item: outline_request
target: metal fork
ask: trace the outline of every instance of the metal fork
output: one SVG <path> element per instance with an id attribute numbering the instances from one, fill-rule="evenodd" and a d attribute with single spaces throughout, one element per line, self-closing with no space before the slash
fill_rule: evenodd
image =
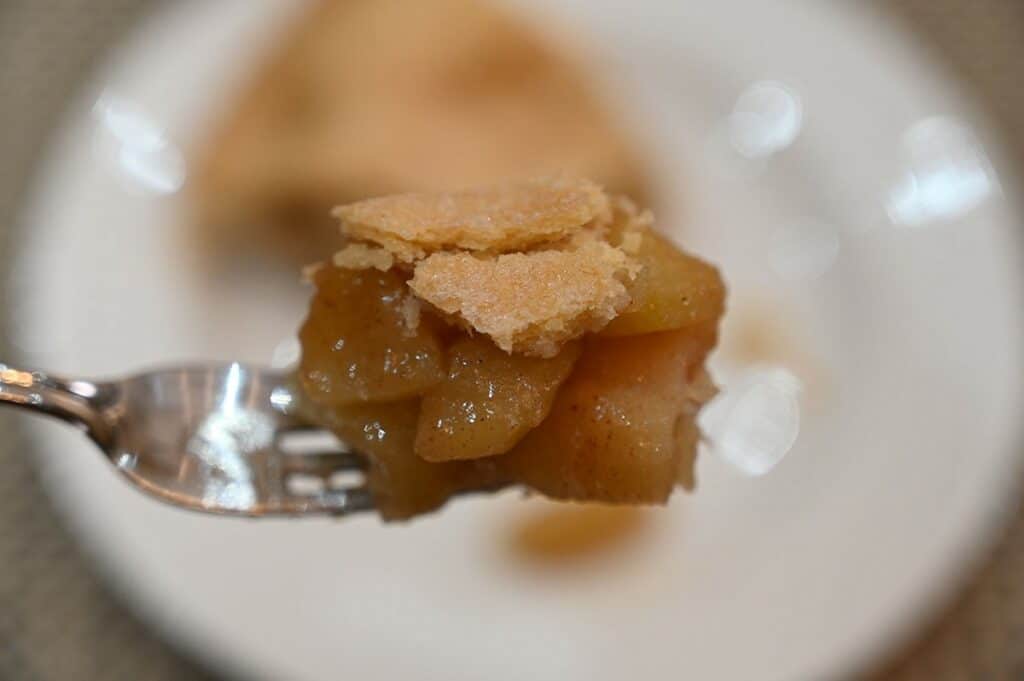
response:
<path id="1" fill-rule="evenodd" d="M 365 456 L 346 450 L 322 430 L 302 420 L 296 413 L 296 399 L 287 374 L 236 363 L 169 368 L 111 381 L 71 380 L 36 371 L 28 371 L 0 364 L 0 403 L 55 417 L 80 427 L 126 478 L 141 490 L 180 507 L 208 513 L 241 515 L 256 517 L 318 514 L 345 515 L 374 509 L 374 501 L 364 482 L 348 483 L 354 472 L 364 472 L 368 464 Z"/>

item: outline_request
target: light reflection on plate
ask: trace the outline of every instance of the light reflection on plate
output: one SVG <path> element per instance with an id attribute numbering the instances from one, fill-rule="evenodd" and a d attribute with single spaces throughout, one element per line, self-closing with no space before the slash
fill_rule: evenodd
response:
<path id="1" fill-rule="evenodd" d="M 139 105 L 127 98 L 110 92 L 104 92 L 93 105 L 92 112 L 97 124 L 94 139 L 94 149 L 97 159 L 131 189 L 155 195 L 168 195 L 177 192 L 184 184 L 186 177 L 186 164 L 183 154 L 154 116 L 144 111 Z"/>
<path id="2" fill-rule="evenodd" d="M 782 461 L 796 442 L 800 427 L 800 406 L 799 397 L 803 388 L 802 380 L 782 366 L 753 367 L 730 379 L 729 385 L 703 409 L 699 417 L 699 423 L 713 453 L 741 472 L 751 476 L 760 476 L 766 474 Z"/>
<path id="3" fill-rule="evenodd" d="M 739 96 L 727 121 L 730 142 L 737 153 L 749 159 L 767 158 L 791 146 L 800 134 L 803 124 L 803 106 L 799 95 L 791 88 L 780 82 L 763 79 L 748 86 Z"/>
<path id="4" fill-rule="evenodd" d="M 999 183 L 986 152 L 969 126 L 956 118 L 945 116 L 936 116 L 919 121 L 909 128 L 903 137 L 901 150 L 905 171 L 890 193 L 886 207 L 888 216 L 894 224 L 907 227 L 923 227 L 935 222 L 963 218 L 993 194 L 1000 191 Z"/>

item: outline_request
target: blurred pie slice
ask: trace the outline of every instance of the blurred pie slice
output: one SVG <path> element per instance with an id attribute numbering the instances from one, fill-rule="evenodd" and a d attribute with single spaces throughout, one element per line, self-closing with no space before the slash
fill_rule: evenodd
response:
<path id="1" fill-rule="evenodd" d="M 633 147 L 594 92 L 582 67 L 547 32 L 484 0 L 319 0 L 300 16 L 279 45 L 210 132 L 195 159 L 191 197 L 197 225 L 213 251 L 235 252 L 246 246 L 312 260 L 337 245 L 337 235 L 329 220 L 330 207 L 362 197 L 413 191 L 434 191 L 556 172 L 592 177 L 611 190 L 646 199 L 646 179 Z"/>

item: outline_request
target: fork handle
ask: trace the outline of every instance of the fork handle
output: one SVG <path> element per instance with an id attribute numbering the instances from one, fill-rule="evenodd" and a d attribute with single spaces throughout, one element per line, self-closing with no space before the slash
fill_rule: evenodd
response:
<path id="1" fill-rule="evenodd" d="M 91 438 L 103 447 L 110 442 L 111 427 L 95 400 L 102 388 L 88 381 L 66 380 L 52 376 L 44 372 L 19 369 L 0 362 L 0 405 L 8 405 L 35 413 L 54 417 L 84 429 Z"/>

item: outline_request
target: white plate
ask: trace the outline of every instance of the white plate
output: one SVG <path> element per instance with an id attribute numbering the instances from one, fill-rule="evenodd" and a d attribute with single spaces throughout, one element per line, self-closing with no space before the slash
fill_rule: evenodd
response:
<path id="1" fill-rule="evenodd" d="M 77 434 L 48 424 L 37 431 L 50 490 L 86 546 L 141 614 L 199 656 L 261 678 L 614 679 L 631 678 L 818 679 L 864 666 L 938 602 L 986 542 L 1012 493 L 1019 466 L 1022 358 L 1020 213 L 1000 193 L 1007 169 L 982 148 L 986 127 L 946 79 L 892 29 L 851 3 L 726 1 L 621 3 L 571 0 L 555 9 L 591 32 L 612 84 L 633 96 L 625 112 L 643 130 L 661 172 L 661 226 L 722 265 L 731 285 L 732 310 L 725 337 L 733 345 L 750 309 L 774 319 L 797 343 L 757 374 L 725 351 L 715 360 L 729 400 L 710 421 L 719 446 L 700 460 L 700 491 L 673 501 L 647 545 L 576 571 L 544 574 L 503 561 L 502 535 L 522 504 L 515 494 L 458 504 L 409 526 L 382 527 L 374 520 L 247 523 L 175 512 L 128 489 Z M 254 273 L 210 289 L 182 246 L 176 188 L 188 173 L 176 146 L 186 144 L 293 2 L 176 2 L 142 25 L 112 56 L 67 118 L 32 200 L 17 279 L 23 286 L 14 315 L 24 354 L 33 364 L 80 375 L 115 374 L 156 363 L 208 357 L 267 362 L 302 316 L 306 293 L 291 280 Z"/>

